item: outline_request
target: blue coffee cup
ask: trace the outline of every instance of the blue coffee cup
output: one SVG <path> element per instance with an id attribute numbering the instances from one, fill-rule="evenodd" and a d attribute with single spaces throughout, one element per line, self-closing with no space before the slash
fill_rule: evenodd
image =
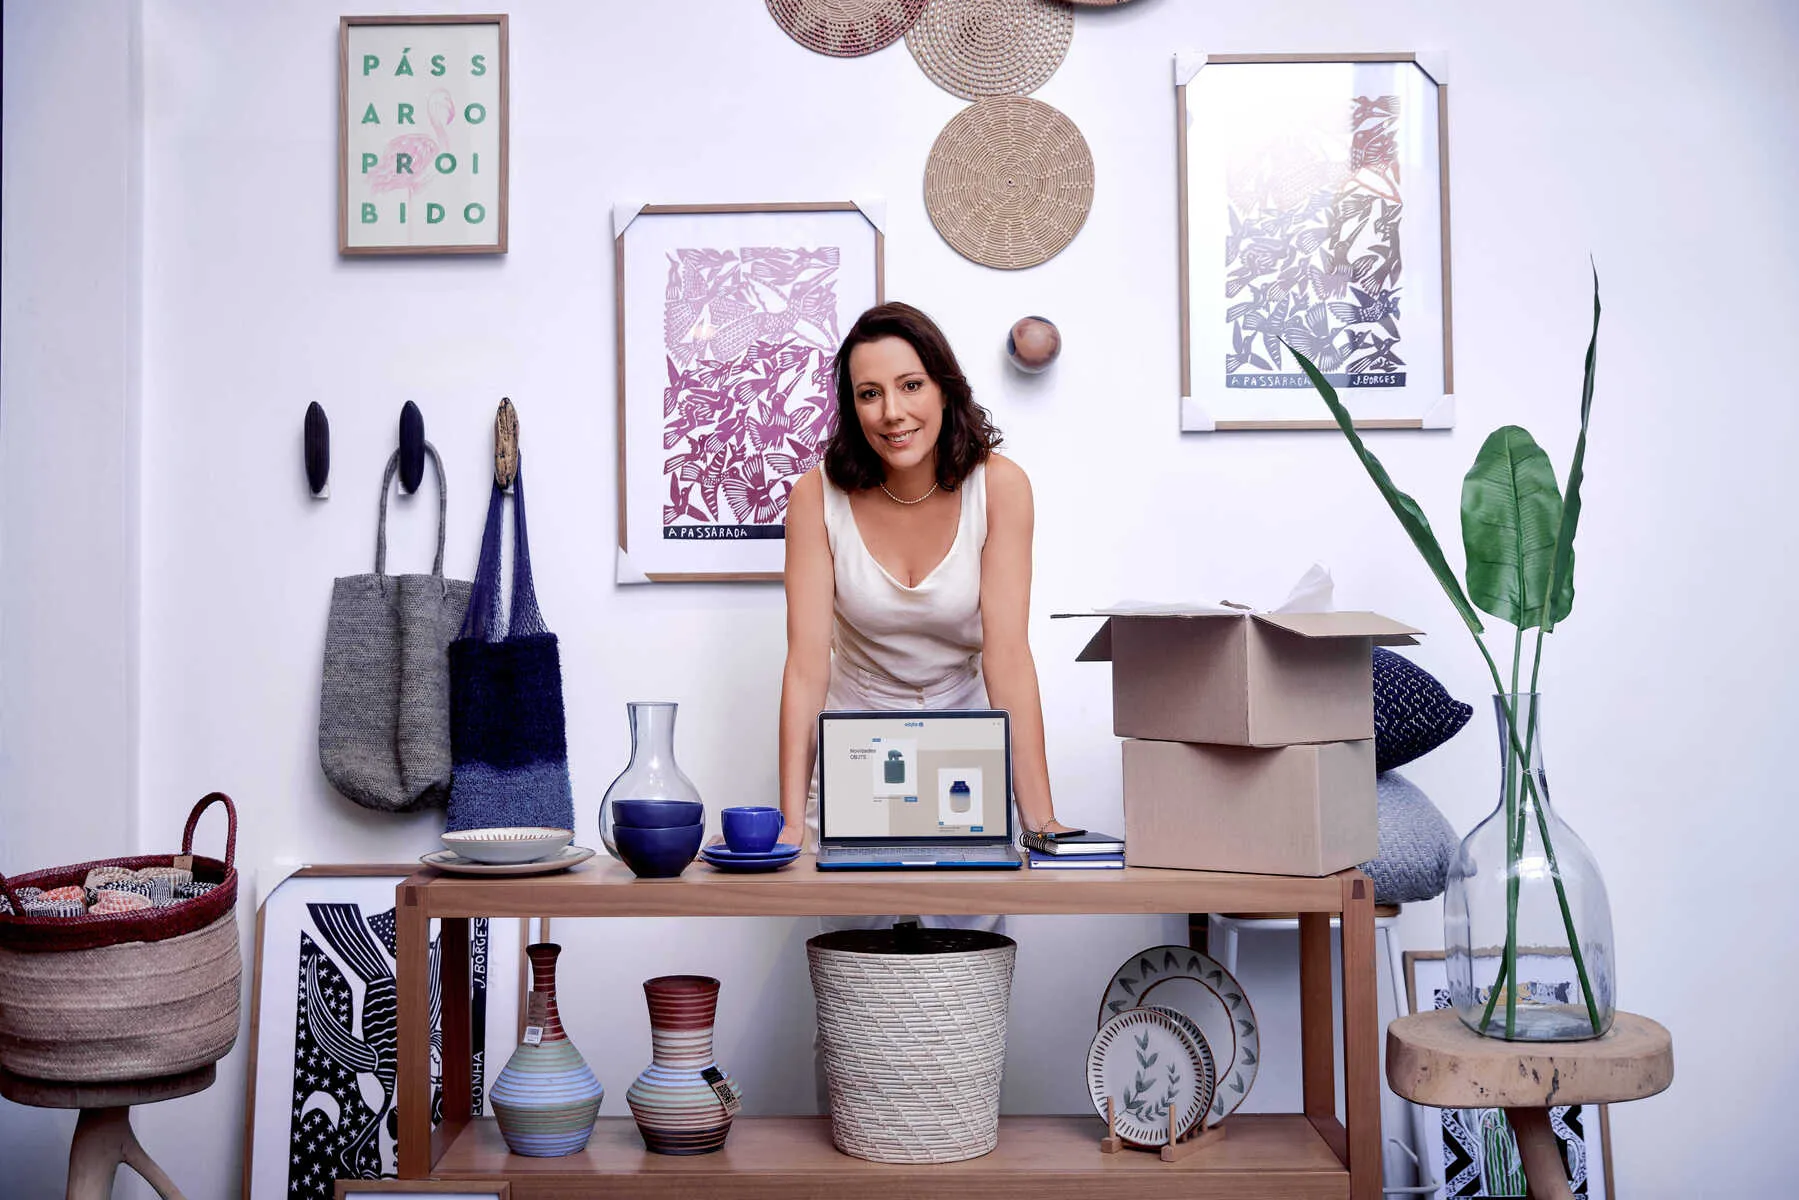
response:
<path id="1" fill-rule="evenodd" d="M 740 806 L 725 808 L 722 813 L 722 827 L 727 846 L 734 851 L 744 853 L 763 853 L 772 849 L 779 837 L 784 825 L 781 809 L 767 806 Z"/>

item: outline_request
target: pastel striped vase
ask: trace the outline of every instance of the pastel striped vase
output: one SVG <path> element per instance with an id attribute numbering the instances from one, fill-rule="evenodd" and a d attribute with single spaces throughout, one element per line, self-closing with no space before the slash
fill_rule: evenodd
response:
<path id="1" fill-rule="evenodd" d="M 740 1097 L 736 1084 L 716 1066 L 713 1056 L 713 1036 L 719 981 L 711 977 L 681 975 L 653 978 L 644 983 L 651 1024 L 653 1060 L 628 1089 L 627 1100 L 648 1150 L 657 1154 L 684 1155 L 710 1153 L 723 1147 Z"/>
<path id="2" fill-rule="evenodd" d="M 602 1087 L 561 1026 L 556 1000 L 555 965 L 561 946 L 538 942 L 527 947 L 533 975 L 532 989 L 527 998 L 527 1026 L 541 1029 L 540 1043 L 520 1044 L 488 1094 L 502 1135 L 514 1154 L 551 1158 L 577 1153 L 585 1147 L 594 1126 L 604 1093 Z"/>

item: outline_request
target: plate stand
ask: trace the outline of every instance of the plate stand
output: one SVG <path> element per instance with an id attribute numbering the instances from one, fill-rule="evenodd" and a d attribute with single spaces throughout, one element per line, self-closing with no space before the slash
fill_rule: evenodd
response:
<path id="1" fill-rule="evenodd" d="M 1223 1140 L 1226 1130 L 1222 1123 L 1199 1131 L 1183 1140 L 1176 1137 L 1176 1118 L 1172 1110 L 1169 1117 L 1168 1141 L 1160 1147 L 1159 1156 L 1163 1162 L 1177 1162 L 1202 1149 Z M 1100 1152 L 1107 1154 L 1120 1153 L 1125 1147 L 1125 1142 L 1115 1131 L 1115 1110 L 1113 1098 L 1107 1096 L 1107 1135 L 1100 1142 Z"/>

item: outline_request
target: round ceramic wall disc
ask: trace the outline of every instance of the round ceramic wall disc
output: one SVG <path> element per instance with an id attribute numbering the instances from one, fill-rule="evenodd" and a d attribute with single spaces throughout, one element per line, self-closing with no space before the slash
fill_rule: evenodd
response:
<path id="1" fill-rule="evenodd" d="M 881 49 L 902 37 L 926 7 L 926 0 L 766 0 L 772 18 L 796 41 L 815 52 L 838 57 L 863 56 Z"/>
<path id="2" fill-rule="evenodd" d="M 1053 74 L 1067 53 L 1074 27 L 1074 9 L 1059 0 L 933 0 L 906 34 L 907 44 L 924 73 L 942 88 L 969 101 L 995 95 L 1024 95 L 1036 90 Z"/>
<path id="3" fill-rule="evenodd" d="M 1072 121 L 1052 106 L 1024 96 L 988 97 L 962 111 L 944 129 L 931 150 L 925 178 L 925 203 L 935 227 L 954 249 L 974 261 L 996 268 L 1015 269 L 1038 265 L 1062 250 L 1081 229 L 1091 205 L 1094 185 L 1093 162 L 1088 145 Z"/>

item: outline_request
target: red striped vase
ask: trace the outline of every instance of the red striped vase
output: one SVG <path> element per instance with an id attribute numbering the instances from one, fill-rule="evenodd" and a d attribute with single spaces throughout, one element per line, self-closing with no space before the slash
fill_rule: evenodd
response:
<path id="1" fill-rule="evenodd" d="M 526 947 L 533 974 L 533 988 L 527 999 L 527 1027 L 540 1031 L 540 1041 L 519 1045 L 488 1095 L 503 1137 L 514 1154 L 541 1157 L 561 1156 L 581 1152 L 590 1137 L 603 1096 L 601 1085 L 563 1030 L 556 1002 L 555 965 L 561 946 L 551 943 L 536 943 Z"/>
<path id="2" fill-rule="evenodd" d="M 713 1056 L 713 1033 L 719 981 L 711 977 L 679 975 L 654 978 L 644 983 L 651 1024 L 653 1061 L 629 1087 L 626 1098 L 650 1152 L 675 1155 L 704 1154 L 723 1147 L 740 1097 L 736 1084 L 716 1066 Z"/>

